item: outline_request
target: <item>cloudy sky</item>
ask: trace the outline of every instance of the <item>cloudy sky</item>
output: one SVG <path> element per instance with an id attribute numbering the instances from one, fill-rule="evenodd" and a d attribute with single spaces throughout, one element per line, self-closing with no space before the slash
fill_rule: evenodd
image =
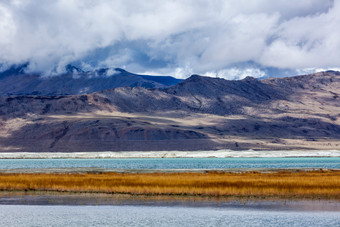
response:
<path id="1" fill-rule="evenodd" d="M 171 75 L 180 78 L 185 78 L 194 73 L 209 76 L 218 76 L 233 80 L 247 76 L 262 77 L 302 74 L 322 70 L 340 68 L 340 0 L 301 0 L 297 1 L 277 0 L 45 0 L 44 0 L 0 0 L 0 59 L 2 70 L 14 63 L 30 62 L 28 71 L 38 71 L 50 74 L 62 72 L 69 62 L 88 70 L 101 67 L 119 67 L 135 73 L 148 73 L 158 75 Z"/>

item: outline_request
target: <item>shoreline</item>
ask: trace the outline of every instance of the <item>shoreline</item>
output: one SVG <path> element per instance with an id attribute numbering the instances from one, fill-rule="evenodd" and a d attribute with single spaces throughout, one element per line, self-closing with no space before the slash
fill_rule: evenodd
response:
<path id="1" fill-rule="evenodd" d="M 63 192 L 13 191 L 8 192 L 4 191 L 0 191 L 0 205 L 35 205 L 52 206 L 56 205 L 79 206 L 155 206 L 178 207 L 205 207 L 228 208 L 240 208 L 269 210 L 312 211 L 333 211 L 340 212 L 340 200 L 303 199 L 293 198 L 295 199 L 270 198 L 242 197 L 221 197 L 217 198 L 213 197 L 181 196 L 154 196 L 118 194 L 94 193 L 81 193 Z"/>
<path id="2" fill-rule="evenodd" d="M 285 172 L 296 173 L 301 172 L 324 171 L 340 171 L 340 169 L 318 168 L 237 168 L 215 169 L 114 169 L 91 167 L 74 167 L 72 168 L 34 168 L 26 169 L 22 168 L 18 169 L 0 169 L 0 174 L 73 174 L 71 173 L 80 174 L 88 174 L 117 173 L 137 174 L 160 173 L 207 173 L 211 172 L 226 173 L 245 173 L 249 172 L 268 173 Z"/>
<path id="3" fill-rule="evenodd" d="M 64 152 L 0 152 L 0 159 L 114 159 L 137 158 L 275 158 L 318 157 L 340 157 L 340 150 L 267 150 L 263 151 L 251 150 L 236 151 L 232 150 L 202 150 L 200 151 L 133 151 L 115 152 L 111 151 L 99 152 L 72 152 L 68 153 Z"/>

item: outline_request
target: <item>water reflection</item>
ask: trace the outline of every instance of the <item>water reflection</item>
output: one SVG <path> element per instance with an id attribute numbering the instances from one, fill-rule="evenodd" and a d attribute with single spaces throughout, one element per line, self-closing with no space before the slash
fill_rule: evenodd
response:
<path id="1" fill-rule="evenodd" d="M 188 207 L 166 206 L 134 206 L 130 205 L 120 206 L 67 206 L 63 205 L 57 206 L 44 206 L 38 205 L 34 206 L 20 205 L 0 205 L 0 225 L 3 226 L 310 226 L 339 226 L 340 220 L 339 212 L 325 212 L 315 211 L 311 212 L 301 211 L 287 211 L 273 210 L 251 209 L 223 207 Z"/>

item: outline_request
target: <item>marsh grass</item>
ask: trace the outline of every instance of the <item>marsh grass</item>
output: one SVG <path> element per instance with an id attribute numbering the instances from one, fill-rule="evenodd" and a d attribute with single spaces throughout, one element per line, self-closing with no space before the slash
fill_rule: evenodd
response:
<path id="1" fill-rule="evenodd" d="M 296 172 L 283 171 L 272 173 L 249 172 L 243 173 L 230 173 L 213 171 L 205 173 L 105 173 L 97 174 L 93 173 L 79 174 L 13 174 L 0 174 L 0 190 L 5 191 L 44 191 L 102 193 L 138 195 L 178 195 L 220 197 L 257 197 L 266 198 L 270 197 L 287 198 L 340 199 L 340 171 L 323 171 Z"/>

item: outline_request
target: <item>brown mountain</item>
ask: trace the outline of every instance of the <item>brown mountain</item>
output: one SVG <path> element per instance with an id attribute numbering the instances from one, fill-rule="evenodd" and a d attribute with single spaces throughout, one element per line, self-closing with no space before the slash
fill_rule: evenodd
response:
<path id="1" fill-rule="evenodd" d="M 0 151 L 21 151 L 50 152 L 148 150 L 193 150 L 216 149 L 273 149 L 277 150 L 292 149 L 340 149 L 340 72 L 328 71 L 314 74 L 293 77 L 259 80 L 250 77 L 237 81 L 231 81 L 194 75 L 182 82 L 169 88 L 120 87 L 83 95 L 51 96 L 24 95 L 20 96 L 2 96 L 0 103 Z"/>

